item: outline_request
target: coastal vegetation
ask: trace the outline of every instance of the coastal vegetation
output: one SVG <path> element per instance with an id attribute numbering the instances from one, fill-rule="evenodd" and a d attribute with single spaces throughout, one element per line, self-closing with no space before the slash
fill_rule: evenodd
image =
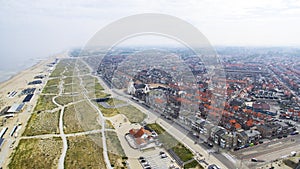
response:
<path id="1" fill-rule="evenodd" d="M 52 102 L 52 98 L 56 95 L 40 95 L 37 101 L 37 103 L 34 109 L 34 112 L 49 110 L 54 110 L 52 109 L 56 108 L 58 107 Z"/>
<path id="2" fill-rule="evenodd" d="M 168 151 L 169 149 L 173 150 L 176 155 L 184 162 L 186 162 L 192 159 L 193 159 L 193 154 L 190 150 L 181 143 L 177 141 L 174 137 L 164 130 L 159 124 L 155 123 L 147 124 L 147 126 L 153 130 L 159 135 L 158 138 L 159 140 Z M 190 165 L 192 165 L 191 163 Z"/>
<path id="3" fill-rule="evenodd" d="M 54 169 L 58 168 L 58 162 L 61 152 L 62 146 L 62 142 L 61 138 L 57 137 L 52 137 L 54 138 L 40 139 L 21 139 L 18 146 L 14 152 L 13 152 L 10 163 L 9 162 L 8 168 L 41 168 L 45 168 Z"/>
<path id="4" fill-rule="evenodd" d="M 65 110 L 64 113 L 63 117 L 64 125 L 64 131 L 66 134 L 73 133 L 82 132 L 84 131 L 81 125 L 76 116 L 76 112 L 74 105 L 69 105 L 71 106 L 67 106 L 64 110 Z"/>
<path id="5" fill-rule="evenodd" d="M 101 139 L 101 135 L 99 134 L 94 134 L 92 135 L 86 135 L 73 137 L 69 137 L 67 138 L 68 146 L 67 152 L 64 164 L 65 168 L 106 168 L 105 162 L 104 161 L 102 152 L 103 152 Z"/>
<path id="6" fill-rule="evenodd" d="M 30 118 L 23 134 L 25 136 L 30 136 L 48 134 L 58 134 L 59 132 L 59 115 L 60 111 L 57 111 L 53 112 L 39 112 L 41 113 L 35 112 L 33 113 Z"/>
<path id="7" fill-rule="evenodd" d="M 116 132 L 111 131 L 107 131 L 106 134 L 107 143 L 108 151 L 109 161 L 110 159 L 111 165 L 115 168 L 124 168 L 126 167 L 125 158 L 125 154 L 123 149 L 119 140 Z"/>
<path id="8" fill-rule="evenodd" d="M 74 110 L 75 115 L 74 118 L 76 117 L 77 120 L 80 124 L 82 128 L 86 131 L 97 129 L 101 129 L 101 127 L 99 123 L 99 115 L 97 111 L 92 107 L 88 101 L 82 101 L 75 104 L 74 105 Z"/>

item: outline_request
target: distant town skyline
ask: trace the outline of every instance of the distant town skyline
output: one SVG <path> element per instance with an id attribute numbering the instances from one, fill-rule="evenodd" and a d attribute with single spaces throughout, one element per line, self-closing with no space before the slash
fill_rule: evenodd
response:
<path id="1" fill-rule="evenodd" d="M 81 47 L 99 30 L 106 25 L 123 17 L 143 13 L 161 13 L 171 15 L 183 19 L 195 26 L 206 36 L 213 46 L 223 45 L 230 46 L 291 46 L 300 47 L 300 41 L 298 37 L 300 34 L 300 1 L 294 0 L 285 1 L 281 0 L 249 1 L 237 1 L 233 0 L 227 1 L 216 0 L 212 1 L 202 1 L 192 0 L 183 2 L 179 1 L 166 1 L 162 2 L 158 1 L 133 0 L 117 2 L 118 1 L 85 1 L 77 0 L 75 1 L 45 1 L 41 2 L 37 1 L 2 1 L 0 8 L 0 29 L 1 43 L 0 53 L 1 57 L 9 57 L 13 58 L 23 54 L 23 57 L 44 56 L 73 47 Z"/>

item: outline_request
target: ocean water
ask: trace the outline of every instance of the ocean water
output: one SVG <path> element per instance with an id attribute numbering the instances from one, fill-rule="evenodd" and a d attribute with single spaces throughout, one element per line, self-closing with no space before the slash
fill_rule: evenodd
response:
<path id="1" fill-rule="evenodd" d="M 34 58 L 33 57 L 29 58 L 23 58 L 7 57 L 1 56 L 0 67 L 0 83 L 6 81 L 12 77 L 13 76 L 24 70 L 25 70 L 31 67 L 40 61 L 47 58 L 42 58 L 38 57 Z"/>

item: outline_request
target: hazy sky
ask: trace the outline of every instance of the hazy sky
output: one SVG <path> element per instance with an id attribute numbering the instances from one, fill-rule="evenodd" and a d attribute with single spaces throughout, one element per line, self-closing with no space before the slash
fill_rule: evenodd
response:
<path id="1" fill-rule="evenodd" d="M 104 26 L 120 18 L 134 14 L 145 13 L 160 13 L 172 15 L 188 21 L 199 29 L 209 40 L 214 45 L 233 45 L 278 46 L 282 45 L 287 46 L 300 46 L 300 0 L 249 0 L 245 1 L 241 0 L 189 0 L 181 1 L 172 0 L 161 2 L 161 0 L 153 0 L 149 1 L 143 0 L 115 1 L 109 0 L 70 0 L 66 1 L 56 0 L 37 1 L 33 0 L 8 1 L 0 0 L 0 54 L 2 59 L 9 56 L 15 57 L 21 54 L 28 57 L 45 56 L 71 47 L 84 45 L 93 34 Z"/>

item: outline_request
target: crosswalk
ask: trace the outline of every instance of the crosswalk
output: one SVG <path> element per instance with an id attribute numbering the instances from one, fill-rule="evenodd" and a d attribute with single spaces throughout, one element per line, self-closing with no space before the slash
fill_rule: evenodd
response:
<path id="1" fill-rule="evenodd" d="M 228 159 L 233 163 L 236 164 L 236 159 L 232 156 L 231 155 L 226 153 L 222 153 L 222 155 Z"/>

